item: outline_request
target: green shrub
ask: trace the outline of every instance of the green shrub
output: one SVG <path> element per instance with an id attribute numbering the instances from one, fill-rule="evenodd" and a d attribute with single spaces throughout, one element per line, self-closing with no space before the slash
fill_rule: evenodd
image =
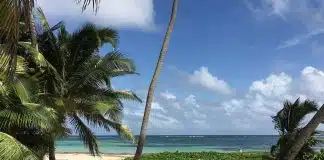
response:
<path id="1" fill-rule="evenodd" d="M 271 160 L 268 155 L 267 153 L 259 152 L 245 152 L 241 153 L 235 152 L 228 153 L 214 152 L 173 152 L 175 153 L 167 152 L 163 152 L 165 153 L 148 154 L 144 154 L 141 159 L 142 160 Z M 133 158 L 129 157 L 131 158 L 127 158 L 124 160 L 133 160 Z"/>
<path id="2" fill-rule="evenodd" d="M 312 154 L 310 154 L 304 157 L 305 160 L 324 160 L 324 150 L 319 151 L 321 152 L 316 152 Z"/>

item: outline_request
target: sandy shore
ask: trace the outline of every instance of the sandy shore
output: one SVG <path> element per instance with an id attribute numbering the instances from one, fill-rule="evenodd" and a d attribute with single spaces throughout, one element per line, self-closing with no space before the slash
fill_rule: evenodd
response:
<path id="1" fill-rule="evenodd" d="M 94 157 L 88 154 L 84 153 L 57 153 L 56 156 L 56 160 L 123 160 L 124 158 L 132 156 L 133 155 L 127 154 L 102 154 L 101 157 Z M 47 155 L 44 160 L 48 160 L 48 159 Z"/>

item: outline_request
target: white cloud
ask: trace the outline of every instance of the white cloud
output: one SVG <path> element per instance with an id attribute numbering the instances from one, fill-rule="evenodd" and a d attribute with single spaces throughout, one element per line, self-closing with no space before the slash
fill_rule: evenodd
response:
<path id="1" fill-rule="evenodd" d="M 274 15 L 275 16 L 279 16 L 284 19 L 284 15 L 288 12 L 290 11 L 290 7 L 291 1 L 289 0 L 260 0 L 260 1 L 259 5 L 255 5 L 251 0 L 244 0 L 244 2 L 248 10 L 250 10 L 254 15 L 258 17 L 261 13 L 263 17 L 264 16 L 270 16 Z"/>
<path id="2" fill-rule="evenodd" d="M 272 15 L 273 14 L 278 15 L 283 17 L 285 13 L 289 11 L 290 7 L 290 0 L 265 0 L 265 3 L 270 7 Z"/>
<path id="3" fill-rule="evenodd" d="M 305 67 L 301 72 L 301 76 L 302 82 L 301 87 L 307 91 L 307 93 L 312 95 L 313 96 L 324 99 L 323 98 L 324 94 L 324 72 L 313 67 L 309 66 L 310 67 Z"/>
<path id="4" fill-rule="evenodd" d="M 176 98 L 176 96 L 174 94 L 167 91 L 163 92 L 161 92 L 160 95 L 167 100 L 175 100 Z"/>
<path id="5" fill-rule="evenodd" d="M 257 80 L 253 82 L 249 88 L 249 92 L 245 96 L 244 98 L 240 99 L 231 99 L 233 100 L 222 102 L 222 106 L 228 115 L 232 115 L 235 112 L 243 112 L 243 111 L 253 117 L 269 117 L 275 113 L 281 106 L 281 101 L 288 99 L 290 100 L 294 98 L 294 96 L 291 96 L 290 93 L 292 85 L 292 81 L 293 81 L 291 77 L 284 73 L 278 74 L 271 74 L 266 78 L 261 80 Z"/>
<path id="6" fill-rule="evenodd" d="M 237 109 L 242 108 L 244 106 L 244 102 L 243 100 L 239 100 L 233 99 L 229 101 L 227 101 L 222 103 L 222 107 L 225 109 L 226 113 L 227 114 L 229 115 Z"/>
<path id="7" fill-rule="evenodd" d="M 192 108 L 188 108 L 184 113 L 184 115 L 186 118 L 195 119 L 203 119 L 207 118 L 207 115 L 196 110 L 197 109 Z"/>
<path id="8" fill-rule="evenodd" d="M 166 111 L 163 107 L 162 108 L 158 102 L 153 102 L 152 105 L 152 109 L 157 110 L 159 110 L 165 113 L 166 113 Z"/>
<path id="9" fill-rule="evenodd" d="M 174 118 L 163 114 L 158 113 L 156 114 L 152 114 L 152 118 L 150 122 L 151 126 L 152 125 L 151 127 L 172 129 L 176 129 L 179 128 L 181 123 L 179 122 L 180 121 Z"/>
<path id="10" fill-rule="evenodd" d="M 272 16 L 276 16 L 286 21 L 293 22 L 293 27 L 299 26 L 301 28 L 306 28 L 300 35 L 300 33 L 293 37 L 281 43 L 277 47 L 277 49 L 282 49 L 295 46 L 313 38 L 315 36 L 320 35 L 324 33 L 324 1 L 316 1 L 312 0 L 308 1 L 302 0 L 261 0 L 259 5 L 249 0 L 246 0 L 245 4 L 246 4 L 248 10 L 250 10 L 258 19 L 262 15 L 267 15 L 265 17 Z"/>
<path id="11" fill-rule="evenodd" d="M 324 33 L 324 29 L 315 29 L 317 30 L 313 30 L 308 33 L 299 35 L 295 37 L 294 37 L 291 39 L 289 39 L 285 41 L 281 44 L 278 45 L 277 49 L 282 49 L 295 46 L 296 45 L 300 44 L 300 43 L 305 41 L 313 37 L 313 36 L 317 36 Z"/>
<path id="12" fill-rule="evenodd" d="M 82 13 L 80 5 L 76 5 L 74 0 L 55 0 L 57 1 L 49 0 L 40 0 L 36 3 L 44 9 L 45 14 L 51 18 L 54 18 L 64 20 L 75 20 L 90 21 L 97 24 L 106 25 L 110 25 L 120 27 L 132 27 L 146 29 L 152 29 L 154 26 L 154 15 L 153 0 L 103 0 L 101 1 L 99 10 L 97 14 L 94 14 L 91 4 L 86 11 Z"/>
<path id="13" fill-rule="evenodd" d="M 304 68 L 300 73 L 300 79 L 297 78 L 295 79 L 284 73 L 276 74 L 270 74 L 267 78 L 260 80 L 253 81 L 250 87 L 249 92 L 242 98 L 234 98 L 228 101 L 224 101 L 221 106 L 227 115 L 233 119 L 232 124 L 238 126 L 246 125 L 242 127 L 246 129 L 251 129 L 255 128 L 260 127 L 265 124 L 269 124 L 268 128 L 269 130 L 273 127 L 271 123 L 271 119 L 270 117 L 274 115 L 282 108 L 282 104 L 285 100 L 294 101 L 298 98 L 302 101 L 306 99 L 316 100 L 319 104 L 323 103 L 324 99 L 324 71 L 309 66 Z M 300 85 L 291 85 L 294 83 L 298 84 Z"/>
<path id="14" fill-rule="evenodd" d="M 229 85 L 223 80 L 221 80 L 216 77 L 215 77 L 210 73 L 209 72 L 207 67 L 202 67 L 198 70 L 194 71 L 194 73 L 193 74 L 189 76 L 189 82 L 193 83 L 191 84 L 196 84 L 201 86 L 214 92 L 223 94 L 227 95 L 232 93 L 232 92 Z"/>
<path id="15" fill-rule="evenodd" d="M 290 87 L 291 81 L 292 83 L 292 78 L 284 73 L 279 73 L 281 74 L 277 75 L 272 74 L 267 78 L 263 80 L 255 81 L 251 85 L 249 90 L 253 92 L 259 92 L 265 96 L 270 97 L 278 97 L 283 95 L 287 93 L 287 92 Z"/>
<path id="16" fill-rule="evenodd" d="M 179 102 L 175 102 L 171 104 L 173 105 L 172 106 L 176 108 L 177 109 L 182 109 L 182 107 L 181 107 Z"/>
<path id="17" fill-rule="evenodd" d="M 185 98 L 185 103 L 196 107 L 197 108 L 199 108 L 201 106 L 198 104 L 197 103 L 194 95 L 191 94 Z"/>
<path id="18" fill-rule="evenodd" d="M 155 98 L 153 103 L 150 121 L 149 129 L 149 134 L 187 134 L 185 133 L 197 134 L 275 134 L 274 128 L 271 117 L 277 113 L 282 107 L 284 100 L 294 101 L 300 97 L 300 100 L 310 99 L 315 100 L 321 104 L 324 100 L 324 71 L 320 69 L 309 66 L 301 70 L 300 75 L 292 76 L 286 73 L 270 74 L 266 77 L 262 79 L 252 81 L 249 88 L 246 92 L 240 95 L 234 95 L 229 99 L 223 99 L 215 100 L 205 97 L 202 101 L 198 95 L 190 94 L 183 98 L 179 94 L 175 100 L 167 100 L 160 94 Z M 139 132 L 140 124 L 143 114 L 143 105 L 138 105 L 141 107 L 129 108 L 125 108 L 125 118 L 127 122 L 132 124 L 132 130 Z M 306 122 L 310 119 L 307 117 Z"/>

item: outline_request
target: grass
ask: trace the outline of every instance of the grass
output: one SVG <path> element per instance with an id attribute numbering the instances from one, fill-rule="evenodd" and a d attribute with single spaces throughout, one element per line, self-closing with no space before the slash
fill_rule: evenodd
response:
<path id="1" fill-rule="evenodd" d="M 273 160 L 270 158 L 268 153 L 260 152 L 245 152 L 241 153 L 235 152 L 226 153 L 220 152 L 173 152 L 164 152 L 164 153 L 144 154 L 141 159 L 142 160 Z M 133 158 L 127 158 L 124 160 L 133 160 Z"/>

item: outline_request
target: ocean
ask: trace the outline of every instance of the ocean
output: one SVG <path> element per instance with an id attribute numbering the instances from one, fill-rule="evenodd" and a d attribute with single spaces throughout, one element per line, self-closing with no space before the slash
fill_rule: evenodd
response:
<path id="1" fill-rule="evenodd" d="M 195 136 L 175 135 L 177 136 L 169 135 L 148 135 L 146 142 L 143 153 L 149 153 L 166 152 L 164 151 L 173 152 L 177 151 L 182 152 L 189 152 L 212 151 L 226 152 L 245 151 L 269 151 L 271 146 L 278 140 L 278 136 L 272 135 L 203 135 Z M 122 140 L 117 136 L 98 136 L 99 142 L 100 151 L 104 153 L 134 153 L 136 149 L 136 145 L 131 142 Z M 56 140 L 56 152 L 87 152 L 87 150 L 79 139 L 80 138 L 74 136 Z"/>

